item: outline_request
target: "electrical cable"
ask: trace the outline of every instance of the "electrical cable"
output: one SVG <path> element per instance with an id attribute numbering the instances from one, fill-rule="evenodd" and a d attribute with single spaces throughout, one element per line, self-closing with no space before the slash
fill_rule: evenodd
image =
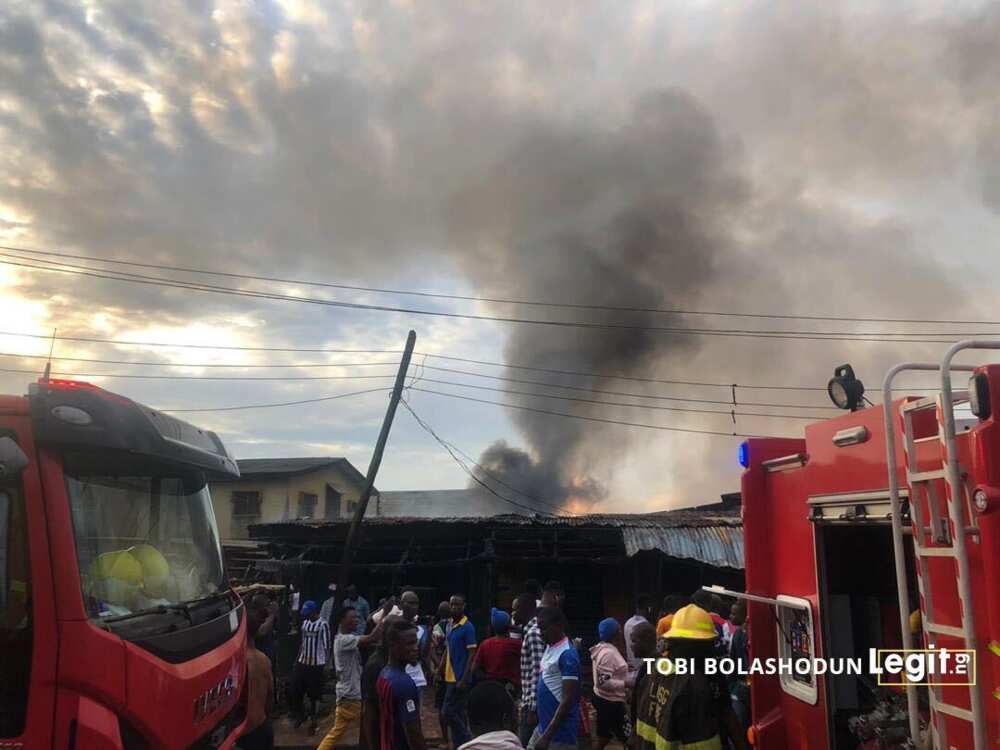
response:
<path id="1" fill-rule="evenodd" d="M 387 392 L 393 390 L 390 388 L 375 388 L 321 397 L 284 402 L 243 405 L 223 407 L 193 408 L 161 408 L 156 410 L 167 413 L 179 413 L 222 412 L 238 411 L 254 409 L 274 408 L 324 402 L 334 400 L 378 392 Z"/>
<path id="2" fill-rule="evenodd" d="M 655 425 L 573 414 L 493 401 L 421 388 L 414 388 L 410 390 L 457 399 L 526 411 L 536 413 L 593 422 L 619 425 L 664 431 L 727 437 L 780 437 L 755 434 L 717 431 Z"/>
<path id="3" fill-rule="evenodd" d="M 818 341 L 846 341 L 884 343 L 953 343 L 954 339 L 911 338 L 915 336 L 943 336 L 964 337 L 978 335 L 994 335 L 998 332 L 972 334 L 957 332 L 925 333 L 857 332 L 789 331 L 770 331 L 731 329 L 704 329 L 597 322 L 548 320 L 451 312 L 359 303 L 239 289 L 115 271 L 102 273 L 89 267 L 59 262 L 68 268 L 46 267 L 8 260 L 0 260 L 0 264 L 81 276 L 253 298 L 293 302 L 348 309 L 387 312 L 458 319 L 601 330 L 618 330 L 686 335 Z M 0 257 L 18 257 L 0 252 Z M 48 262 L 30 258 L 36 262 Z"/>
<path id="4" fill-rule="evenodd" d="M 567 376 L 698 387 L 716 387 L 729 389 L 734 385 L 740 389 L 826 392 L 827 388 L 816 386 L 763 385 L 723 382 L 676 380 L 548 368 L 454 356 L 427 352 L 414 352 L 414 355 L 473 364 L 547 373 Z M 230 351 L 253 351 L 295 353 L 372 353 L 401 354 L 402 350 L 381 349 L 377 350 L 276 347 L 233 346 L 200 344 L 186 344 L 108 339 L 88 337 L 56 335 L 55 340 L 106 344 L 118 346 L 140 346 L 170 348 L 216 349 Z M 313 367 L 342 366 L 337 363 L 300 363 L 284 365 L 224 365 L 234 367 Z M 54 337 L 50 334 L 37 334 L 0 331 L 0 336 L 15 336 L 49 340 Z M 217 365 L 175 365 L 168 363 L 127 362 L 109 360 L 106 362 L 129 364 L 159 366 L 185 366 L 200 367 Z M 911 388 L 899 387 L 895 389 L 902 392 L 915 391 L 938 391 L 936 388 L 915 387 Z M 459 373 L 463 371 L 438 368 L 443 371 Z M 480 377 L 491 377 L 480 373 L 466 373 Z M 396 364 L 394 361 L 381 364 Z M 28 357 L 33 355 L 15 355 Z"/>
<path id="5" fill-rule="evenodd" d="M 0 352 L 0 356 L 31 359 L 37 359 L 105 364 L 185 368 L 223 368 L 246 369 L 277 368 L 345 367 L 398 366 L 399 362 L 361 362 L 339 363 L 300 363 L 278 364 L 240 364 L 218 363 L 178 363 L 122 360 L 76 357 L 23 354 L 10 352 Z"/>
<path id="6" fill-rule="evenodd" d="M 457 464 L 476 482 L 494 496 L 514 506 L 533 514 L 537 514 L 539 510 L 510 499 L 499 493 L 484 482 L 472 472 L 464 462 L 456 455 L 454 447 L 442 438 L 414 411 L 405 398 L 399 400 L 421 428 L 425 430 L 435 441 L 443 447 Z M 515 490 L 519 494 L 547 507 L 557 507 Z M 545 515 L 554 515 L 549 512 Z"/>
<path id="7" fill-rule="evenodd" d="M 340 289 L 373 293 L 413 296 L 429 298 L 553 308 L 576 309 L 622 312 L 655 313 L 677 315 L 821 321 L 894 323 L 957 325 L 1000 325 L 1000 321 L 865 317 L 834 316 L 695 310 L 689 309 L 602 305 L 502 298 L 366 286 L 217 271 L 207 269 L 115 259 L 4 245 L 0 245 L 0 249 L 18 253 L 55 257 L 161 270 L 266 282 Z"/>
<path id="8" fill-rule="evenodd" d="M 161 380 L 291 382 L 391 378 L 395 374 L 319 376 L 212 376 L 123 374 L 113 373 L 64 373 L 60 376 L 72 375 L 76 377 L 100 377 L 120 379 Z M 508 382 L 571 390 L 575 391 L 653 400 L 662 400 L 685 403 L 700 403 L 730 405 L 731 401 L 643 394 L 590 388 L 495 376 L 437 367 L 420 365 L 426 369 Z M 272 365 L 178 364 L 66 357 L 50 357 L 42 355 L 22 355 L 0 351 L 0 356 L 107 364 L 126 364 L 171 367 L 213 368 L 320 367 L 332 366 L 351 367 L 390 365 L 397 366 L 395 362 L 371 363 L 349 363 L 326 365 L 311 364 L 299 365 Z M 545 394 L 510 391 L 445 380 L 424 378 L 422 371 L 419 377 L 425 382 L 487 390 L 545 397 Z M 750 402 L 739 402 L 743 406 L 774 408 L 796 408 L 826 410 L 836 410 L 831 406 Z M 35 374 L 35 371 L 0 367 L 0 372 Z M 587 400 L 556 396 L 551 397 L 566 400 Z M 686 411 L 681 409 L 669 410 Z"/>
<path id="9" fill-rule="evenodd" d="M 618 402 L 612 402 L 594 399 L 544 394 L 523 391 L 494 388 L 434 379 L 424 378 L 422 382 L 477 389 L 511 395 L 518 395 L 536 398 L 550 399 L 599 405 L 635 408 L 665 411 L 719 415 L 728 417 L 732 416 L 782 418 L 811 421 L 821 421 L 827 417 L 816 415 L 792 415 L 751 413 L 730 410 L 724 411 L 704 409 L 664 406 L 652 404 L 634 404 Z M 823 407 L 805 407 L 809 408 L 825 408 Z M 742 406 L 750 404 L 739 404 Z"/>

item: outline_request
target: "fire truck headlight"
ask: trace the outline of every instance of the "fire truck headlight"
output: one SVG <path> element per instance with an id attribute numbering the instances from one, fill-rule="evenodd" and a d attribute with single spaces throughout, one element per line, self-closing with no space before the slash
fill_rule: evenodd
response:
<path id="1" fill-rule="evenodd" d="M 865 391 L 863 383 L 855 377 L 853 369 L 848 363 L 835 369 L 834 376 L 828 383 L 828 393 L 833 403 L 840 409 L 856 411 L 860 405 Z"/>
<path id="2" fill-rule="evenodd" d="M 981 420 L 988 419 L 991 414 L 991 405 L 989 385 L 989 380 L 986 373 L 979 373 L 970 378 L 968 390 L 970 407 L 973 414 Z"/>

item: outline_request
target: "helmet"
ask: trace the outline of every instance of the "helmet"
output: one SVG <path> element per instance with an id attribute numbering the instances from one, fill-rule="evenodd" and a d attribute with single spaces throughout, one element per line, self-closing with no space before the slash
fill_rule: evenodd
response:
<path id="1" fill-rule="evenodd" d="M 102 554 L 92 563 L 91 574 L 97 579 L 114 579 L 132 585 L 137 585 L 141 582 L 143 575 L 143 570 L 139 561 L 126 549 Z"/>
<path id="2" fill-rule="evenodd" d="M 146 543 L 132 546 L 128 551 L 140 564 L 142 568 L 144 578 L 162 578 L 169 575 L 169 565 L 167 561 L 157 548 Z"/>
<path id="3" fill-rule="evenodd" d="M 154 596 L 163 596 L 165 592 L 165 585 L 170 572 L 169 564 L 160 551 L 154 546 L 144 543 L 131 547 L 127 552 L 138 561 L 142 570 L 143 584 L 147 592 Z"/>
<path id="4" fill-rule="evenodd" d="M 666 639 L 710 640 L 714 641 L 717 636 L 714 624 L 708 612 L 697 605 L 691 604 L 676 611 L 673 617 L 669 631 L 665 635 Z"/>

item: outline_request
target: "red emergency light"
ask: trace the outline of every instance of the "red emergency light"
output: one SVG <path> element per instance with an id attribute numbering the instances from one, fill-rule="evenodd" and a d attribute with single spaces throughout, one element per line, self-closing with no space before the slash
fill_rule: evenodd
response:
<path id="1" fill-rule="evenodd" d="M 88 382 L 63 379 L 48 379 L 40 378 L 38 383 L 44 385 L 51 390 L 95 390 L 102 391 L 105 390 L 96 385 Z"/>

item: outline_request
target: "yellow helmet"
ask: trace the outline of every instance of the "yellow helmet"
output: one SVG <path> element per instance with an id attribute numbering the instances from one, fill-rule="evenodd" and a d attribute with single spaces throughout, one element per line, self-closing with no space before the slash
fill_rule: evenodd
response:
<path id="1" fill-rule="evenodd" d="M 132 585 L 137 585 L 142 581 L 143 571 L 140 562 L 126 550 L 121 550 L 102 554 L 93 562 L 91 572 L 93 577 L 99 579 L 114 579 Z"/>
<path id="2" fill-rule="evenodd" d="M 669 631 L 665 635 L 665 639 L 715 640 L 717 636 L 714 624 L 708 612 L 694 604 L 681 608 L 674 614 Z"/>
<path id="3" fill-rule="evenodd" d="M 141 565 L 144 578 L 149 579 L 156 579 L 166 577 L 169 573 L 169 565 L 167 561 L 157 548 L 151 545 L 143 543 L 132 547 L 127 550 Z"/>

